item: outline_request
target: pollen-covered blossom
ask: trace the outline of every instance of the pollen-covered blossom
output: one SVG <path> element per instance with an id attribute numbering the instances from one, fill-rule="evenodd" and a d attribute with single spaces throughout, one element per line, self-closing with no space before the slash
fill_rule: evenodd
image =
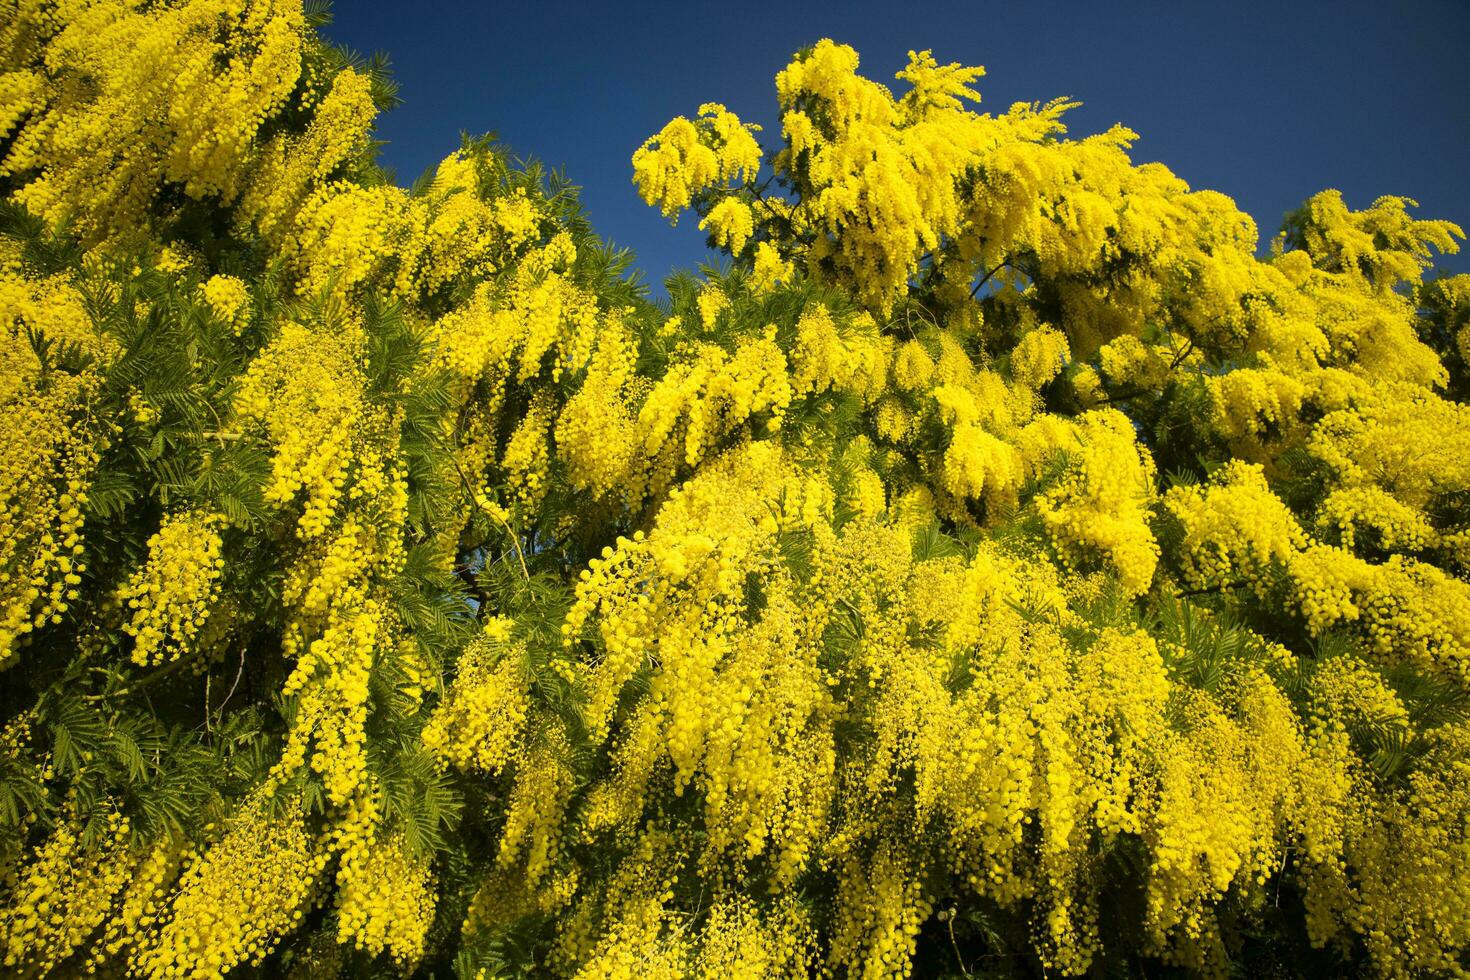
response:
<path id="1" fill-rule="evenodd" d="M 1011 370 L 1016 380 L 1031 387 L 1038 387 L 1051 381 L 1063 370 L 1069 358 L 1069 350 L 1065 335 L 1050 326 L 1043 326 L 1027 333 L 1011 352 Z"/>
<path id="2" fill-rule="evenodd" d="M 779 283 L 788 281 L 792 278 L 793 270 L 791 263 L 783 259 L 779 251 L 768 242 L 760 242 L 755 245 L 751 285 L 756 292 L 769 292 Z"/>
<path id="3" fill-rule="evenodd" d="M 53 222 L 66 218 L 89 241 L 135 237 L 145 232 L 150 206 L 170 187 L 192 198 L 237 199 L 248 177 L 248 163 L 266 122 L 284 110 L 300 75 L 305 23 L 299 2 L 256 1 L 223 5 L 195 3 L 163 8 L 132 9 L 106 5 L 76 10 L 52 23 L 41 7 L 25 6 L 15 11 L 17 33 L 43 38 L 52 84 L 8 147 L 0 168 L 6 175 L 32 175 L 16 196 L 28 210 Z M 78 99 L 62 94 L 84 85 L 91 97 Z"/>
<path id="4" fill-rule="evenodd" d="M 500 617 L 487 618 L 481 637 L 474 641 L 461 659 L 455 681 L 423 732 L 425 746 L 461 768 L 498 774 L 511 759 L 525 723 L 530 705 L 529 679 L 523 648 L 509 642 L 510 622 Z"/>

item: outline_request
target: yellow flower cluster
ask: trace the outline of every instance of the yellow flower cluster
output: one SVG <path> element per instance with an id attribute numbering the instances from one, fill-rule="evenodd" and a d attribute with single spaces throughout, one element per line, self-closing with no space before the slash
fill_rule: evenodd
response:
<path id="1" fill-rule="evenodd" d="M 1165 507 L 1184 529 L 1177 556 L 1185 582 L 1198 589 L 1244 581 L 1264 589 L 1272 570 L 1290 561 L 1306 539 L 1288 507 L 1271 492 L 1260 466 L 1234 460 L 1213 473 L 1209 485 L 1174 488 L 1164 498 Z"/>
<path id="2" fill-rule="evenodd" d="M 1163 386 L 1168 374 L 1168 361 L 1164 358 L 1165 351 L 1156 345 L 1146 344 L 1135 335 L 1128 333 L 1113 339 L 1101 347 L 1097 353 L 1097 364 L 1104 376 L 1116 386 L 1130 385 L 1138 388 L 1151 389 Z"/>
<path id="3" fill-rule="evenodd" d="M 408 508 L 407 474 L 398 447 L 400 421 L 368 397 L 363 365 L 365 336 L 360 322 L 325 319 L 311 327 L 288 321 L 252 362 L 236 392 L 237 426 L 260 435 L 273 448 L 271 477 L 264 498 L 271 505 L 293 515 L 300 549 L 282 592 L 290 617 L 285 626 L 282 649 L 296 661 L 281 690 L 296 701 L 290 731 L 268 785 L 282 785 L 303 772 L 318 774 L 333 805 L 344 806 L 362 790 L 368 777 L 367 730 L 373 669 L 389 657 L 413 667 L 398 648 L 398 624 L 385 590 L 405 561 L 402 531 Z"/>
<path id="4" fill-rule="evenodd" d="M 337 874 L 338 930 L 339 943 L 350 941 L 358 948 L 375 954 L 387 951 L 403 970 L 411 969 L 423 955 L 425 937 L 433 920 L 435 898 L 432 873 L 422 861 L 414 859 L 408 852 L 402 831 L 386 831 L 379 821 L 374 804 L 364 796 L 350 804 L 348 813 L 335 829 L 331 846 L 340 854 Z"/>
<path id="5" fill-rule="evenodd" d="M 217 275 L 209 278 L 201 287 L 202 294 L 207 304 L 221 321 L 232 325 L 236 333 L 240 332 L 249 310 L 249 293 L 244 283 L 235 276 Z"/>
<path id="6" fill-rule="evenodd" d="M 83 531 L 86 488 L 96 463 L 96 449 L 79 425 L 101 381 L 100 371 L 116 354 L 116 344 L 94 332 L 78 290 L 60 278 L 33 281 L 0 272 L 0 433 L 0 667 L 10 664 L 20 638 L 49 623 L 57 623 L 76 599 L 85 565 Z M 79 371 L 59 370 L 55 360 L 69 350 L 87 360 Z"/>
<path id="7" fill-rule="evenodd" d="M 753 178 L 760 166 L 761 150 L 752 133 L 760 128 L 743 123 L 723 106 L 711 103 L 702 106 L 695 121 L 678 116 L 641 147 L 633 156 L 634 181 L 644 201 L 650 205 L 658 204 L 667 216 L 690 206 L 692 199 L 717 183 L 723 184 L 737 177 L 746 180 Z M 730 229 L 727 219 L 716 219 L 715 229 Z"/>
<path id="8" fill-rule="evenodd" d="M 309 540 L 327 532 L 339 510 L 351 472 L 354 447 L 374 420 L 363 400 L 359 348 L 363 341 L 360 329 L 348 325 L 339 331 L 286 322 L 268 348 L 253 360 L 236 393 L 236 411 L 243 426 L 261 426 L 273 448 L 271 482 L 265 491 L 267 500 L 284 506 L 305 494 L 305 507 L 298 525 L 298 534 Z"/>
<path id="9" fill-rule="evenodd" d="M 542 393 L 535 397 L 506 443 L 501 463 L 515 498 L 524 506 L 533 507 L 540 502 L 548 486 L 548 470 L 551 456 L 548 438 L 553 420 L 553 404 L 549 395 Z"/>
<path id="10" fill-rule="evenodd" d="M 1147 450 L 1137 443 L 1128 418 L 1113 410 L 1096 410 L 1079 417 L 1071 442 L 1058 447 L 1075 458 L 1058 485 L 1038 497 L 1038 509 L 1067 567 L 1078 567 L 1095 554 L 1105 559 L 1116 573 L 1121 586 L 1130 594 L 1145 592 L 1152 580 L 1159 551 L 1146 517 L 1154 495 L 1154 467 Z"/>
<path id="11" fill-rule="evenodd" d="M 1448 575 L 1434 566 L 1396 555 L 1383 564 L 1371 564 L 1339 548 L 1314 544 L 1293 557 L 1288 569 L 1293 595 L 1310 630 L 1317 634 L 1340 623 L 1358 623 L 1372 651 L 1392 664 L 1405 659 L 1430 672 L 1442 671 L 1461 681 L 1470 671 L 1470 584 Z"/>
<path id="12" fill-rule="evenodd" d="M 816 211 L 807 221 L 819 232 L 811 254 L 812 260 L 829 257 L 860 287 L 860 298 L 885 307 L 915 270 L 918 257 L 959 231 L 963 206 L 954 185 L 940 176 L 962 172 L 975 145 L 972 136 L 955 125 L 965 119 L 961 100 L 978 100 L 979 96 L 965 84 L 982 75 L 982 69 L 938 68 L 929 52 L 911 53 L 908 68 L 898 75 L 913 86 L 901 102 L 895 102 L 885 87 L 857 76 L 858 56 L 851 48 L 824 40 L 777 75 L 777 90 L 789 149 L 777 158 L 777 169 L 792 173 Z"/>
<path id="13" fill-rule="evenodd" d="M 1284 579 L 1288 608 L 1300 615 L 1313 635 L 1343 624 L 1357 624 L 1373 652 L 1390 662 L 1408 660 L 1429 671 L 1463 675 L 1467 650 L 1464 630 L 1470 623 L 1470 586 L 1430 564 L 1396 553 L 1380 565 L 1361 558 L 1348 549 L 1312 540 L 1269 487 L 1260 466 L 1234 461 L 1218 470 L 1208 487 L 1175 488 L 1165 498 L 1165 506 L 1184 529 L 1177 560 L 1185 582 L 1201 590 L 1250 586 L 1265 599 Z M 1428 543 L 1431 530 L 1421 515 L 1376 488 L 1347 488 L 1325 497 L 1319 522 L 1336 529 L 1346 546 L 1355 543 L 1359 521 L 1379 532 L 1378 541 L 1386 549 L 1422 550 Z"/>
<path id="14" fill-rule="evenodd" d="M 1283 820 L 1319 826 L 1318 801 L 1296 789 L 1305 780 L 1331 784 L 1337 770 L 1318 772 L 1290 703 L 1267 673 L 1246 666 L 1215 698 L 1173 681 L 1158 647 L 1145 633 L 1108 630 L 1075 638 L 1076 613 L 1036 557 L 986 549 L 970 561 L 948 558 L 913 563 L 905 539 L 880 525 L 853 524 L 835 538 L 821 512 L 790 510 L 798 472 L 760 443 L 721 459 L 671 495 L 651 533 L 628 539 L 589 568 L 566 626 L 569 650 L 590 641 L 597 653 L 587 673 L 588 717 L 598 738 L 612 738 L 615 765 L 558 833 L 639 833 L 647 797 L 665 777 L 700 800 L 704 876 L 765 864 L 778 883 L 817 863 L 838 877 L 831 957 L 862 973 L 904 974 L 918 930 L 936 910 L 919 885 L 936 860 L 1006 907 L 1028 903 L 1048 963 L 1067 972 L 1084 972 L 1099 948 L 1097 870 L 1082 857 L 1088 833 L 1138 836 L 1151 853 L 1148 927 L 1159 955 L 1199 968 L 1222 962 L 1213 906 L 1226 891 L 1256 889 L 1281 864 Z M 586 945 L 576 963 L 596 972 L 621 957 L 692 955 L 671 938 L 665 912 L 604 909 L 601 930 L 620 943 Z M 816 548 L 799 607 L 777 541 L 797 529 L 813 535 Z M 833 726 L 860 720 L 874 733 L 870 748 L 834 754 Z M 648 693 L 620 710 L 625 685 L 646 671 Z M 752 607 L 743 585 L 751 569 L 762 568 L 762 604 Z M 913 850 L 915 827 L 940 835 L 938 854 Z M 852 647 L 845 660 L 823 666 L 837 636 Z M 1028 826 L 1041 830 L 1039 858 L 1028 858 Z M 545 793 L 541 772 L 527 767 L 517 777 Z M 952 687 L 955 662 L 965 663 L 965 683 Z M 619 738 L 609 723 L 626 709 Z M 843 691 L 840 707 L 823 692 Z"/>
<path id="15" fill-rule="evenodd" d="M 153 938 L 166 913 L 169 898 L 182 869 L 198 857 L 192 845 L 165 834 L 130 869 L 131 878 L 119 896 L 112 915 L 106 922 L 104 934 L 87 965 L 87 971 L 102 970 L 104 964 L 117 962 L 123 955 L 135 960 L 141 947 Z"/>
<path id="16" fill-rule="evenodd" d="M 289 737 L 275 771 L 275 779 L 285 779 L 308 766 L 321 777 L 330 799 L 340 806 L 352 798 L 364 782 L 367 772 L 366 728 L 371 674 L 380 645 L 385 648 L 383 610 L 377 601 L 353 595 L 335 605 L 318 635 L 308 643 L 282 688 L 285 695 L 299 695 L 299 703 Z M 288 636 L 288 646 L 299 649 L 302 637 L 312 635 L 309 619 Z"/>
<path id="17" fill-rule="evenodd" d="M 873 318 L 866 314 L 835 320 L 824 305 L 817 303 L 804 309 L 796 325 L 796 337 L 791 349 L 792 381 L 795 391 L 800 394 L 818 394 L 830 390 L 855 394 L 867 403 L 873 401 L 886 387 L 891 347 L 880 334 Z"/>
<path id="18" fill-rule="evenodd" d="M 575 788 L 570 742 L 566 734 L 556 728 L 549 717 L 542 715 L 535 719 L 535 739 L 527 738 L 520 750 L 518 775 L 506 809 L 506 818 L 500 837 L 496 864 L 501 869 L 521 866 L 526 887 L 533 888 L 548 878 L 546 906 L 555 908 L 568 885 L 560 832 L 566 807 Z"/>
<path id="19" fill-rule="evenodd" d="M 732 254 L 739 254 L 754 231 L 754 216 L 749 205 L 735 197 L 726 197 L 713 207 L 700 224 L 700 229 L 708 231 L 717 246 L 728 249 Z"/>
<path id="20" fill-rule="evenodd" d="M 443 160 L 424 194 L 412 195 L 389 185 L 367 187 L 343 181 L 318 182 L 294 214 L 285 251 L 294 258 L 300 274 L 296 289 L 305 295 L 329 291 L 343 297 L 356 293 L 373 281 L 391 281 L 391 294 L 404 299 L 429 298 L 458 283 L 484 281 L 538 242 L 544 222 L 535 204 L 522 194 L 486 195 L 486 150 L 456 152 Z M 523 268 L 534 276 L 557 264 L 570 265 L 575 258 L 574 249 L 537 270 L 533 261 Z M 565 253 L 569 242 L 556 249 Z"/>
<path id="21" fill-rule="evenodd" d="M 134 613 L 124 628 L 135 640 L 132 661 L 142 666 L 155 665 L 178 658 L 185 651 L 195 651 L 201 627 L 208 618 L 219 595 L 219 583 L 224 567 L 219 530 L 222 520 L 217 514 L 190 512 L 168 518 L 149 542 L 149 556 L 146 565 L 136 571 L 118 597 Z"/>
<path id="22" fill-rule="evenodd" d="M 183 872 L 157 935 L 137 953 L 132 967 L 152 978 L 221 978 L 240 964 L 259 964 L 285 934 L 294 929 L 311 905 L 329 856 L 308 831 L 300 799 L 273 800 L 259 792 L 244 803 L 225 828 L 223 835 Z"/>
<path id="23" fill-rule="evenodd" d="M 1064 334 L 1052 327 L 1043 325 L 1026 333 L 1010 353 L 1010 367 L 1014 379 L 1030 388 L 1038 388 L 1052 381 L 1063 369 L 1070 357 L 1068 343 Z"/>
<path id="24" fill-rule="evenodd" d="M 4 907 L 0 911 L 4 921 L 3 965 L 16 974 L 49 975 L 71 956 L 107 918 L 115 898 L 126 888 L 137 862 L 137 855 L 129 851 L 130 822 L 113 808 L 99 815 L 103 838 L 101 846 L 84 847 L 80 823 L 61 822 L 30 857 L 22 877 L 8 884 Z"/>
<path id="25" fill-rule="evenodd" d="M 1361 544 L 1380 547 L 1386 551 L 1413 553 L 1422 552 L 1435 543 L 1438 535 L 1424 514 L 1377 487 L 1347 487 L 1328 494 L 1321 503 L 1317 519 L 1318 527 L 1336 534 L 1344 547 L 1352 549 Z"/>
<path id="26" fill-rule="evenodd" d="M 570 331 L 585 318 L 595 317 L 595 308 L 585 309 L 586 299 L 557 273 L 537 275 L 522 266 L 506 303 L 499 303 L 487 287 L 482 286 L 471 302 L 452 312 L 436 325 L 439 361 L 466 385 L 485 380 L 493 384 L 492 399 L 509 379 L 527 380 L 539 374 L 548 351 L 562 354 L 561 345 L 575 343 Z"/>
<path id="27" fill-rule="evenodd" d="M 313 192 L 368 146 L 375 110 L 369 77 L 348 67 L 333 78 L 329 91 L 319 101 L 304 134 L 281 133 L 261 147 L 255 172 L 244 192 L 237 213 L 237 222 L 255 227 L 268 241 L 278 245 L 293 227 L 302 208 Z"/>
<path id="28" fill-rule="evenodd" d="M 1308 929 L 1315 943 L 1343 946 L 1354 936 L 1365 946 L 1374 972 L 1384 976 L 1406 976 L 1458 969 L 1457 960 L 1469 937 L 1463 911 L 1468 889 L 1456 855 L 1464 845 L 1463 827 L 1455 826 L 1470 797 L 1463 766 L 1450 761 L 1464 758 L 1468 733 L 1463 722 L 1438 727 L 1427 734 L 1423 762 L 1401 785 L 1385 787 L 1358 760 L 1346 755 L 1342 782 L 1329 787 L 1318 839 L 1302 869 L 1310 885 L 1306 893 Z M 1345 739 L 1340 720 L 1324 720 L 1318 744 L 1341 744 Z M 1323 707 L 1334 708 L 1338 699 L 1327 696 Z"/>
<path id="29" fill-rule="evenodd" d="M 938 64 L 929 52 L 915 52 L 898 78 L 911 86 L 901 97 L 857 74 L 858 56 L 850 47 L 823 40 L 797 57 L 776 79 L 785 147 L 774 159 L 775 170 L 795 187 L 797 201 L 761 197 L 754 234 L 767 232 L 812 274 L 840 282 L 870 308 L 886 310 L 905 292 L 926 258 L 933 258 L 941 307 L 957 321 L 973 319 L 974 281 L 1016 284 L 1014 257 L 1025 255 L 1058 283 L 1073 349 L 1085 353 L 1119 333 L 1140 330 L 1151 310 L 1176 303 L 1190 325 L 1218 330 L 1218 310 L 1249 290 L 1255 242 L 1255 225 L 1221 194 L 1194 192 L 1157 163 L 1134 168 L 1124 152 L 1135 135 L 1121 127 L 1081 141 L 1060 140 L 1061 117 L 1074 103 L 1018 104 L 1002 115 L 978 115 L 965 106 L 980 99 L 971 84 L 983 70 Z M 670 213 L 695 205 L 721 242 L 738 212 L 732 201 L 748 207 L 745 190 L 715 187 L 716 162 L 693 123 L 675 120 L 635 155 L 634 169 L 645 199 Z M 1117 266 L 1104 288 L 1085 273 L 1109 262 Z M 756 256 L 762 279 L 781 253 L 760 254 Z"/>
<path id="30" fill-rule="evenodd" d="M 1202 974 L 1235 969 L 1243 929 L 1268 931 L 1301 906 L 1308 938 L 1379 974 L 1456 973 L 1470 948 L 1470 729 L 1458 709 L 1470 679 L 1470 422 L 1465 281 L 1422 281 L 1432 250 L 1453 251 L 1459 228 L 1412 218 L 1402 197 L 1353 213 L 1329 190 L 1294 212 L 1268 258 L 1257 258 L 1257 226 L 1227 198 L 1128 159 L 1129 131 L 1065 139 L 1063 100 L 976 114 L 978 70 L 910 51 L 901 93 L 859 75 L 856 51 L 826 40 L 799 54 L 776 80 L 784 144 L 765 183 L 755 129 L 714 103 L 671 122 L 633 155 L 637 191 L 669 216 L 691 207 L 734 271 L 671 284 L 672 316 L 639 294 L 563 192 L 474 138 L 409 192 L 371 164 L 372 121 L 387 88 L 316 39 L 300 0 L 23 2 L 0 17 L 0 180 L 67 250 L 0 234 L 0 668 L 18 663 L 15 710 L 0 739 L 0 954 L 7 971 L 214 978 L 243 970 L 478 970 L 503 952 L 567 977 L 901 975 L 972 955 L 1025 955 L 1044 972 L 1082 975 L 1135 957 Z M 216 640 L 240 639 L 237 680 L 220 696 Z M 1120 928 L 1120 888 L 1141 899 Z M 977 939 L 980 919 L 1014 926 Z"/>
<path id="31" fill-rule="evenodd" d="M 568 466 L 570 480 L 576 488 L 599 496 L 622 493 L 630 497 L 638 492 L 629 476 L 638 470 L 639 441 L 633 409 L 637 342 L 635 335 L 615 317 L 608 317 L 599 328 L 596 348 L 591 357 L 582 385 L 567 401 L 556 421 L 555 440 L 558 457 Z"/>
<path id="32" fill-rule="evenodd" d="M 639 413 L 638 424 L 645 434 L 644 446 L 650 457 L 655 455 L 681 429 L 684 462 L 693 467 L 700 462 L 711 447 L 755 416 L 767 415 L 766 428 L 777 429 L 792 397 L 786 358 L 769 336 L 740 343 L 733 355 L 714 345 L 701 345 L 691 360 L 676 366 L 655 386 Z"/>
<path id="33" fill-rule="evenodd" d="M 1409 713 L 1401 698 L 1388 684 L 1383 674 L 1364 661 L 1352 655 L 1344 655 L 1327 660 L 1318 666 L 1311 676 L 1311 698 L 1314 710 L 1325 722 L 1347 727 L 1369 725 L 1384 729 L 1408 730 L 1411 723 Z"/>
<path id="34" fill-rule="evenodd" d="M 707 923 L 703 927 L 697 965 L 692 974 L 706 980 L 735 976 L 786 977 L 794 978 L 812 975 L 816 967 L 815 945 L 807 915 L 793 898 L 778 899 L 771 910 L 763 910 L 747 899 L 734 897 L 711 906 Z"/>
<path id="35" fill-rule="evenodd" d="M 1384 293 L 1405 282 L 1417 282 L 1432 258 L 1431 246 L 1444 253 L 1456 250 L 1455 236 L 1463 237 L 1459 228 L 1449 221 L 1412 219 L 1406 209 L 1419 206 L 1411 199 L 1383 196 L 1362 212 L 1349 211 L 1339 191 L 1327 190 L 1313 196 L 1289 221 L 1299 233 L 1302 247 L 1311 254 L 1318 267 L 1335 269 L 1345 275 L 1363 279 L 1370 288 Z"/>
<path id="36" fill-rule="evenodd" d="M 779 283 L 788 282 L 793 278 L 794 271 L 790 262 L 783 258 L 780 252 L 770 242 L 760 242 L 755 245 L 750 287 L 757 294 L 770 293 Z"/>
<path id="37" fill-rule="evenodd" d="M 1307 448 L 1334 472 L 1339 482 L 1346 486 L 1380 486 L 1406 505 L 1421 508 L 1436 496 L 1470 484 L 1470 406 L 1433 396 L 1421 391 L 1390 388 L 1377 397 L 1365 398 L 1353 407 L 1330 412 L 1313 429 Z"/>
<path id="38" fill-rule="evenodd" d="M 597 909 L 589 895 L 573 913 L 573 923 L 552 951 L 561 973 L 591 980 L 632 980 L 643 975 L 668 980 L 687 976 L 692 943 L 673 922 L 673 911 L 666 907 L 673 897 L 669 890 L 678 861 L 677 845 L 669 831 L 652 828 L 642 836 L 629 859 L 617 867 L 597 896 L 603 909 Z"/>
<path id="39" fill-rule="evenodd" d="M 728 311 L 731 306 L 730 297 L 718 283 L 708 282 L 700 290 L 696 299 L 696 304 L 700 322 L 707 331 L 712 331 L 717 327 L 720 316 Z"/>
<path id="40" fill-rule="evenodd" d="M 522 649 L 510 641 L 511 623 L 502 617 L 487 618 L 481 634 L 460 657 L 454 681 L 421 734 L 426 747 L 461 769 L 497 774 L 509 763 L 521 736 L 529 708 L 529 681 Z"/>
<path id="41" fill-rule="evenodd" d="M 88 243 L 136 238 L 147 230 L 151 208 L 166 189 L 174 187 L 192 199 L 212 197 L 231 204 L 243 191 L 262 128 L 285 109 L 301 73 L 305 21 L 300 0 L 247 0 L 137 8 L 108 3 L 69 8 L 62 18 L 43 5 L 18 4 L 6 31 L 20 43 L 13 62 L 49 79 L 39 94 L 30 89 L 30 111 L 11 139 L 0 173 L 24 179 L 15 200 L 55 225 L 65 221 Z"/>
<path id="42" fill-rule="evenodd" d="M 1010 444 L 991 434 L 973 419 L 973 400 L 965 390 L 946 385 L 935 390 L 934 395 L 943 412 L 952 417 L 955 423 L 949 446 L 945 453 L 942 480 L 945 489 L 959 498 L 986 499 L 1003 507 L 1012 500 L 1024 476 L 1023 463 L 1019 452 Z"/>
<path id="43" fill-rule="evenodd" d="M 839 897 L 838 924 L 832 939 L 831 959 L 847 969 L 851 975 L 870 980 L 908 975 L 918 932 L 933 910 L 923 896 L 921 883 L 897 846 L 885 841 L 877 850 L 868 866 L 849 858 L 840 871 L 845 886 Z"/>
<path id="44" fill-rule="evenodd" d="M 1232 886 L 1245 895 L 1255 894 L 1282 862 L 1276 828 L 1300 806 L 1312 805 L 1295 797 L 1301 751 L 1298 722 L 1289 702 L 1267 675 L 1249 670 L 1242 672 L 1221 704 L 1198 693 L 1175 691 L 1185 723 L 1185 737 L 1166 736 L 1163 770 L 1156 788 L 1156 812 L 1148 833 L 1154 856 L 1149 883 L 1147 929 L 1168 958 L 1195 970 L 1220 970 L 1225 956 L 1212 907 Z"/>

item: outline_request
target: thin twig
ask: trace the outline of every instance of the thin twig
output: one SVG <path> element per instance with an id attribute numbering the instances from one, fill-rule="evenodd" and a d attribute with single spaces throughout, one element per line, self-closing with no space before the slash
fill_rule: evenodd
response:
<path id="1" fill-rule="evenodd" d="M 1003 260 L 1002 262 L 985 274 L 972 290 L 969 297 L 973 299 L 988 280 L 1002 268 L 1009 266 L 1009 260 Z"/>
<path id="2" fill-rule="evenodd" d="M 1179 351 L 1171 361 L 1168 370 L 1173 371 L 1193 350 L 1193 342 L 1191 338 L 1186 338 L 1184 347 Z"/>
<path id="3" fill-rule="evenodd" d="M 518 536 L 514 530 L 505 519 L 498 515 L 491 515 L 503 526 L 509 535 L 525 579 L 529 581 L 530 577 L 527 564 L 520 544 Z"/>
<path id="4" fill-rule="evenodd" d="M 157 681 L 170 675 L 193 661 L 180 657 L 162 668 L 147 675 L 128 687 L 110 694 L 87 695 L 83 696 L 83 701 L 94 702 L 105 700 L 112 697 L 124 697 L 144 689 Z"/>
<path id="5" fill-rule="evenodd" d="M 228 703 L 236 689 L 243 674 L 243 668 L 245 660 L 245 648 L 242 644 L 240 652 L 240 658 L 236 676 L 228 693 L 224 700 L 216 710 L 220 712 L 221 716 L 225 707 Z"/>
<path id="6" fill-rule="evenodd" d="M 480 505 L 472 486 L 458 460 L 451 451 L 449 458 L 455 467 L 472 504 L 483 514 L 494 519 L 503 526 L 509 535 L 524 576 L 529 582 L 530 576 L 518 536 L 510 524 L 497 514 L 491 515 Z"/>
<path id="7" fill-rule="evenodd" d="M 1231 590 L 1240 588 L 1250 584 L 1246 579 L 1231 583 L 1221 583 L 1211 586 L 1182 591 L 1175 594 L 1174 599 L 1200 595 L 1219 593 L 1228 589 Z"/>
<path id="8" fill-rule="evenodd" d="M 951 943 L 957 962 L 960 966 L 962 973 L 968 978 L 971 974 L 964 962 L 957 944 L 956 938 L 953 929 L 953 921 L 955 917 L 954 909 L 949 909 L 944 917 L 947 927 Z"/>

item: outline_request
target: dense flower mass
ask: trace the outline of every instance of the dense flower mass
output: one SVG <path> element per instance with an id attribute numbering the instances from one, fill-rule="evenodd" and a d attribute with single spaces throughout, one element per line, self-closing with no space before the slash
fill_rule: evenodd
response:
<path id="1" fill-rule="evenodd" d="M 0 0 L 0 963 L 8 975 L 758 977 L 1059 974 L 1458 975 L 1470 961 L 1470 277 L 1425 275 L 1464 235 L 1392 196 L 1356 212 L 1333 190 L 1305 201 L 1267 246 L 1231 200 L 1129 157 L 1129 130 L 1068 138 L 1065 100 L 977 113 L 979 70 L 912 52 L 896 89 L 862 76 L 853 49 L 823 39 L 778 74 L 779 147 L 720 104 L 674 120 L 633 153 L 637 191 L 671 219 L 691 211 L 730 271 L 670 279 L 668 307 L 652 303 L 558 179 L 487 139 L 468 139 L 411 190 L 393 186 L 373 160 L 372 120 L 394 97 L 383 73 L 322 41 L 320 7 L 295 0 Z"/>

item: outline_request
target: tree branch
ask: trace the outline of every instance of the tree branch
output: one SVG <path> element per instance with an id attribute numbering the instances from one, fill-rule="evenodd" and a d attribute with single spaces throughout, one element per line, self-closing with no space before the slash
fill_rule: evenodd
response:
<path id="1" fill-rule="evenodd" d="M 1183 591 L 1175 594 L 1175 599 L 1201 595 L 1221 593 L 1226 590 L 1234 590 L 1251 584 L 1246 579 L 1237 582 L 1227 583 L 1217 583 L 1216 585 Z"/>
<path id="2" fill-rule="evenodd" d="M 1010 265 L 1009 260 L 1004 260 L 984 275 L 972 290 L 969 297 L 973 300 L 986 282 L 1001 269 Z"/>

